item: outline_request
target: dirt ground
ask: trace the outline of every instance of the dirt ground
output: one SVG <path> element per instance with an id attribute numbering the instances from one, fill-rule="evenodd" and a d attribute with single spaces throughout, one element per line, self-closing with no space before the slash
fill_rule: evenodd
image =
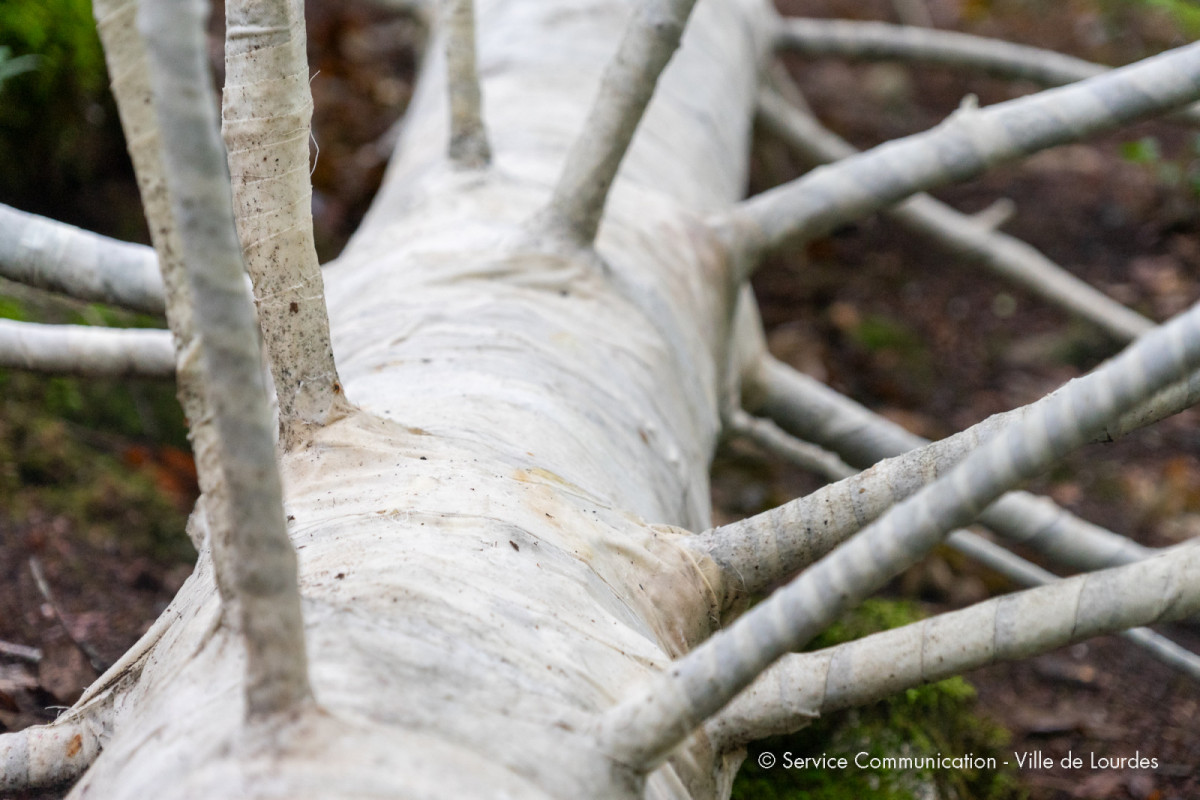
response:
<path id="1" fill-rule="evenodd" d="M 38 391 L 8 379 L 0 433 L 0 643 L 39 649 L 41 661 L 0 649 L 0 731 L 52 719 L 104 665 L 118 657 L 154 619 L 186 576 L 189 560 L 180 527 L 194 492 L 194 475 L 162 424 L 114 431 L 80 420 L 61 422 L 38 416 Z M 754 280 L 773 351 L 796 366 L 923 436 L 942 437 L 999 411 L 1032 401 L 1116 351 L 1102 335 L 1024 292 L 966 265 L 880 218 L 871 218 L 774 260 Z M 1003 197 L 1017 209 L 1004 228 L 1118 299 L 1161 321 L 1200 298 L 1200 214 L 1187 175 L 1200 161 L 1196 132 L 1163 123 L 1142 125 L 1092 143 L 1062 148 L 937 195 L 963 211 L 979 211 Z M 1114 636 L 970 675 L 984 709 L 1012 732 L 1013 753 L 1041 751 L 1055 766 L 1020 771 L 1031 798 L 1165 800 L 1200 797 L 1199 686 Z M 384 166 L 386 133 L 409 99 L 418 31 L 411 21 L 358 0 L 310 4 L 318 157 L 314 206 L 323 257 L 334 256 L 363 213 Z M 1089 448 L 1031 486 L 1079 514 L 1151 546 L 1170 545 L 1200 533 L 1200 412 L 1194 409 L 1114 444 Z M 985 105 L 1027 92 L 1033 87 L 965 76 L 958 71 L 826 61 L 787 62 L 821 119 L 860 148 L 937 124 L 971 92 Z M 1094 0 L 929 0 L 923 4 L 933 25 L 1018 40 L 1109 63 L 1123 63 L 1184 41 L 1172 19 L 1138 4 Z M 722 448 L 714 478 L 716 517 L 725 521 L 778 504 L 817 487 L 816 479 L 735 441 Z M 940 552 L 889 586 L 890 593 L 919 599 L 932 612 L 964 605 L 1010 588 L 1002 579 L 947 552 Z M 888 1 L 797 0 L 782 4 L 786 12 L 896 21 L 904 3 Z M 798 175 L 804 166 L 766 136 L 758 141 L 751 192 Z M 1069 753 L 1085 758 L 1135 755 L 1135 751 L 1160 765 L 1150 770 L 1063 768 L 1058 762 Z M 1132 163 L 1127 143 L 1154 138 L 1160 155 L 1150 163 Z M 68 501 L 45 493 L 64 484 L 107 487 Z M 139 498 L 157 492 L 153 514 L 110 498 Z M 1197 629 L 1174 628 L 1170 635 L 1200 653 Z M 88 212 L 63 200 L 59 216 L 87 223 Z M 53 601 L 37 586 L 30 559 L 41 565 Z M 146 538 L 125 535 L 152 525 L 176 531 Z M 62 455 L 36 470 L 29 463 L 58 447 Z"/>

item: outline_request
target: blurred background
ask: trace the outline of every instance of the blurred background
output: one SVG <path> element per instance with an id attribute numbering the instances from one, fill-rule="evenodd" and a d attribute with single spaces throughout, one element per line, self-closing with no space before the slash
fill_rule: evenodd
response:
<path id="1" fill-rule="evenodd" d="M 182 528 L 197 491 L 183 421 L 170 384 L 150 381 L 87 381 L 0 370 L 0 731 L 50 719 L 142 633 L 187 576 L 194 554 Z M 937 438 L 1040 396 L 1117 351 L 1103 335 L 1028 294 L 934 250 L 884 219 L 871 218 L 776 258 L 754 279 L 774 354 L 921 435 Z M 1200 739 L 1190 724 L 1200 707 L 1198 687 L 1120 641 L 1106 639 L 912 692 L 874 708 L 836 716 L 786 742 L 763 745 L 777 752 L 1010 753 L 1030 749 L 1155 756 L 1163 766 L 1157 772 L 1000 771 L 990 774 L 859 775 L 746 769 L 737 788 L 741 798 L 1186 798 L 1200 796 Z M 1141 313 L 1162 321 L 1200 298 L 1200 135 L 1182 125 L 1143 124 L 1097 141 L 1060 148 L 937 195 L 963 212 L 977 212 L 1006 197 L 1017 209 L 1004 228 Z M 133 242 L 148 239 L 87 0 L 0 0 L 0 202 Z M 335 257 L 363 214 L 385 167 L 390 130 L 408 101 L 423 39 L 422 23 L 382 2 L 312 0 L 307 7 L 314 98 L 314 215 L 322 261 Z M 904 22 L 1007 38 L 1110 64 L 1129 62 L 1200 36 L 1200 7 L 1186 0 L 786 0 L 783 13 Z M 1112 445 L 1089 448 L 1031 486 L 1078 514 L 1150 545 L 1170 545 L 1200 533 L 1200 416 L 1193 410 Z M 973 92 L 984 105 L 1028 93 L 1033 85 L 966 76 L 962 70 L 788 58 L 787 64 L 822 121 L 860 148 L 931 127 Z M 822 639 L 827 644 L 1010 590 L 1004 580 L 946 550 L 897 579 L 886 594 Z M 820 486 L 818 479 L 736 440 L 717 452 L 713 486 L 715 518 L 721 523 L 771 507 Z M 64 300 L 0 280 L 0 318 L 117 326 L 162 326 L 160 320 Z M 792 179 L 806 168 L 780 143 L 763 134 L 756 142 L 750 193 Z M 216 12 L 211 50 L 214 72 L 221 83 L 220 12 Z M 1199 651 L 1197 636 L 1172 632 Z"/>

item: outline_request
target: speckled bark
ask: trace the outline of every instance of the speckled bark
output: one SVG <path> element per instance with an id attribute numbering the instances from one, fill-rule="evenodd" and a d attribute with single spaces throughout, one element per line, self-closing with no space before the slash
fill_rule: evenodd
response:
<path id="1" fill-rule="evenodd" d="M 386 183 L 365 224 L 325 277 L 334 350 L 347 397 L 362 410 L 322 427 L 282 462 L 289 531 L 298 553 L 310 675 L 317 706 L 269 727 L 244 724 L 242 647 L 221 614 L 207 556 L 172 608 L 172 620 L 129 669 L 140 678 L 122 691 L 103 752 L 75 790 L 77 796 L 133 797 L 586 797 L 720 797 L 732 776 L 702 736 L 647 780 L 610 759 L 592 729 L 602 710 L 710 633 L 716 614 L 716 570 L 681 545 L 682 536 L 708 525 L 707 461 L 719 428 L 718 405 L 733 293 L 720 250 L 701 220 L 740 197 L 760 55 L 766 43 L 760 2 L 727 0 L 700 7 L 616 181 L 595 254 L 580 262 L 544 253 L 526 225 L 545 204 L 629 15 L 629 6 L 596 1 L 478 3 L 479 64 L 494 166 L 484 174 L 454 170 L 446 158 L 447 108 L 442 55 L 432 51 Z"/>

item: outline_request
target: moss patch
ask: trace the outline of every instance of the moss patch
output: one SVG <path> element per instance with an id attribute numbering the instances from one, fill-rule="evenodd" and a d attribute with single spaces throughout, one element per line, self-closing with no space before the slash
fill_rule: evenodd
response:
<path id="1" fill-rule="evenodd" d="M 0 421 L 0 508 L 18 525 L 31 519 L 63 516 L 75 522 L 93 545 L 118 545 L 172 560 L 192 558 L 191 547 L 183 533 L 186 515 L 195 496 L 195 473 L 187 447 L 186 430 L 172 382 L 130 379 L 106 380 L 53 377 L 13 370 L 0 370 L 0 397 L 4 398 Z M 128 327 L 155 324 L 157 320 L 101 307 L 57 300 L 7 283 L 0 288 L 0 317 L 24 320 Z"/>
<path id="2" fill-rule="evenodd" d="M 957 677 L 909 690 L 870 706 L 832 715 L 796 733 L 754 743 L 734 785 L 733 800 L 927 800 L 935 797 L 944 800 L 1015 800 L 1024 797 L 1014 768 L 1005 767 L 1007 732 L 971 712 L 976 693 L 964 679 Z M 923 616 L 915 604 L 901 601 L 870 600 L 841 620 L 814 641 L 810 649 L 820 649 L 919 620 Z M 862 759 L 929 756 L 958 757 L 970 754 L 980 758 L 996 757 L 997 769 L 925 769 L 909 771 L 860 768 L 854 765 L 855 755 L 867 753 Z M 781 766 L 786 753 L 793 759 L 825 755 L 849 759 L 847 769 L 787 768 Z M 760 766 L 759 755 L 770 752 L 777 761 L 770 770 Z"/>

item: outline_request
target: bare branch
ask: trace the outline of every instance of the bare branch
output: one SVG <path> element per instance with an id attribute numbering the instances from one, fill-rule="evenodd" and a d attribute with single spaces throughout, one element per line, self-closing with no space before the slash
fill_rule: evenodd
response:
<path id="1" fill-rule="evenodd" d="M 83 300 L 107 303 L 152 314 L 164 314 L 163 285 L 154 251 L 146 246 L 117 241 L 76 227 L 0 205 L 0 276 L 27 285 Z"/>
<path id="2" fill-rule="evenodd" d="M 69 642 L 88 660 L 97 675 L 104 673 L 111 665 L 104 661 L 90 644 L 78 638 L 73 634 L 46 578 L 39 559 L 35 556 L 31 556 L 28 562 L 36 587 L 46 603 L 50 608 L 57 623 Z"/>
<path id="3" fill-rule="evenodd" d="M 162 330 L 101 328 L 71 325 L 52 325 L 5 320 L 0 320 L 0 367 L 21 369 L 52 373 L 99 377 L 119 377 L 132 376 L 168 378 L 175 373 L 175 357 L 170 335 Z"/>
<path id="4" fill-rule="evenodd" d="M 177 223 L 191 294 L 207 400 L 219 444 L 218 487 L 223 518 L 210 537 L 222 598 L 247 647 L 246 701 L 251 717 L 292 709 L 310 698 L 295 554 L 287 535 L 279 476 L 275 461 L 273 427 L 261 366 L 256 322 L 243 279 L 242 255 L 234 225 L 229 186 L 214 107 L 215 99 L 207 73 L 204 32 L 207 9 L 203 2 L 178 3 L 171 0 L 143 0 L 137 20 L 149 54 L 155 111 L 163 134 L 163 152 L 171 204 Z"/>
<path id="5" fill-rule="evenodd" d="M 10 792 L 51 786 L 69 781 L 79 776 L 94 760 L 102 748 L 96 726 L 88 718 L 73 717 L 47 724 L 0 735 L 0 792 Z"/>
<path id="6" fill-rule="evenodd" d="M 38 648 L 0 640 L 0 655 L 15 658 L 36 664 L 41 661 L 43 655 L 42 650 Z"/>
<path id="7" fill-rule="evenodd" d="M 473 0 L 441 0 L 446 50 L 447 78 L 450 112 L 450 135 L 448 154 L 451 162 L 462 168 L 482 168 L 490 162 L 491 151 L 482 114 L 481 88 L 476 66 L 475 14 Z"/>
<path id="8" fill-rule="evenodd" d="M 1102 74 L 1112 68 L 1050 50 L 964 33 L 873 21 L 786 18 L 779 20 L 775 41 L 775 49 L 809 57 L 833 56 L 866 61 L 895 60 L 932 64 L 960 69 L 966 68 L 999 78 L 1026 80 L 1045 86 L 1061 86 Z M 1177 114 L 1192 124 L 1200 123 L 1200 109 L 1190 108 Z"/>
<path id="9" fill-rule="evenodd" d="M 248 270 L 254 283 L 259 320 L 277 393 L 282 445 L 289 449 L 304 439 L 307 427 L 324 425 L 344 415 L 348 407 L 341 390 L 332 352 L 323 283 L 313 239 L 309 150 L 311 103 L 302 0 L 237 0 L 226 5 L 226 85 L 222 96 L 223 132 L 228 149 L 238 230 Z"/>
<path id="10" fill-rule="evenodd" d="M 1023 658 L 1081 640 L 1137 626 L 1184 618 L 1200 611 L 1200 582 L 1195 579 L 1200 563 L 1200 546 L 1188 544 L 1135 564 L 1058 581 L 1050 585 L 1001 597 L 964 609 L 817 652 L 784 656 L 705 726 L 717 749 L 732 749 L 761 736 L 799 729 L 812 717 L 842 709 L 864 705 L 894 693 L 996 662 Z"/>
<path id="11" fill-rule="evenodd" d="M 885 212 L 909 228 L 923 234 L 966 260 L 978 262 L 1000 275 L 1014 281 L 1047 300 L 1097 325 L 1119 341 L 1130 341 L 1153 327 L 1155 323 L 1120 304 L 1071 274 L 1025 243 L 955 211 L 950 207 L 925 194 L 917 194 Z M 855 155 L 859 151 L 820 125 L 814 117 L 790 105 L 779 93 L 767 90 L 759 95 L 759 114 L 770 130 L 816 163 L 828 163 Z"/>
<path id="12" fill-rule="evenodd" d="M 1148 334 L 1090 375 L 1072 382 L 969 456 L 963 463 L 892 510 L 747 613 L 608 711 L 602 723 L 602 740 L 617 761 L 645 771 L 659 763 L 701 723 L 715 713 L 780 656 L 801 646 L 848 608 L 927 553 L 949 531 L 970 521 L 978 512 L 1012 486 L 1042 470 L 1098 433 L 1106 424 L 1154 392 L 1200 366 L 1200 306 Z M 1124 608 L 1138 608 L 1136 600 Z"/>
<path id="13" fill-rule="evenodd" d="M 1032 587 L 1048 584 L 1059 580 L 1058 576 L 1012 553 L 1000 546 L 967 530 L 960 530 L 951 533 L 947 538 L 947 545 L 1020 585 Z M 1121 632 L 1122 636 L 1147 651 L 1156 658 L 1196 680 L 1200 680 L 1200 657 L 1167 638 L 1146 628 L 1135 628 Z"/>
<path id="14" fill-rule="evenodd" d="M 879 462 L 861 474 L 821 450 L 796 441 L 767 421 L 756 420 L 743 412 L 730 413 L 727 423 L 731 431 L 745 435 L 768 448 L 838 481 L 766 512 L 701 533 L 688 542 L 713 558 L 727 577 L 725 607 L 734 606 L 744 595 L 756 595 L 817 560 L 898 502 L 922 489 L 1007 429 L 1034 414 L 1052 399 L 1046 397 L 1036 403 L 994 416 L 962 432 L 932 443 L 896 428 L 913 448 Z M 983 511 L 979 519 L 1005 534 L 1048 551 L 1052 556 L 1084 569 L 1127 563 L 1150 555 L 1154 551 L 1068 514 L 1048 501 L 1014 491 Z M 747 375 L 749 396 L 787 394 L 808 413 L 820 413 L 829 390 L 816 390 L 809 385 L 817 383 L 768 357 L 760 368 Z M 884 438 L 893 433 L 882 421 L 875 423 L 869 412 L 847 400 L 836 404 L 835 424 L 880 429 Z"/>
<path id="15" fill-rule="evenodd" d="M 136 175 L 143 207 L 158 260 L 165 292 L 166 317 L 174 340 L 177 396 L 189 425 L 188 434 L 198 465 L 219 463 L 216 438 L 204 399 L 190 298 L 177 229 L 168 197 L 158 126 L 151 101 L 150 72 L 145 46 L 137 30 L 136 20 L 137 0 L 94 0 L 93 9 L 127 146 Z M 213 471 L 201 468 L 198 475 L 201 491 L 208 494 L 216 478 Z"/>
<path id="16" fill-rule="evenodd" d="M 590 247 L 596 235 L 610 188 L 643 114 L 650 101 L 659 77 L 677 48 L 695 0 L 650 0 L 637 5 L 613 59 L 605 70 L 597 97 L 580 135 L 569 152 L 549 206 L 543 213 L 543 225 L 581 247 Z"/>
<path id="17" fill-rule="evenodd" d="M 1148 116 L 1168 111 L 1200 97 L 1200 44 L 1193 44 L 1078 83 L 981 109 L 964 107 L 934 129 L 882 145 L 865 153 L 813 171 L 800 178 L 737 204 L 729 213 L 712 220 L 731 248 L 739 278 L 749 276 L 763 253 L 792 241 L 823 235 L 840 224 L 866 216 L 918 192 L 973 177 L 998 164 L 1013 161 L 1045 148 L 1077 140 Z"/>
<path id="18" fill-rule="evenodd" d="M 882 459 L 929 445 L 929 441 L 913 434 L 767 355 L 744 375 L 747 407 L 778 422 L 788 432 L 832 450 L 856 467 L 866 467 Z M 1060 564 L 1081 570 L 1098 569 L 1136 561 L 1150 554 L 1147 548 L 1075 516 L 1048 500 L 1022 491 L 1010 492 L 980 514 L 980 521 L 1009 540 L 1033 546 Z M 1135 412 L 1124 415 L 1100 437 L 1108 440 L 1133 431 L 1138 421 L 1149 423 L 1162 411 L 1178 412 L 1200 400 L 1200 374 L 1194 373 L 1188 380 L 1165 390 Z M 1019 409 L 997 416 L 940 443 L 945 448 L 937 459 L 942 468 L 971 450 L 970 440 L 981 440 L 1024 411 Z M 949 453 L 961 446 L 956 457 Z"/>
<path id="19" fill-rule="evenodd" d="M 730 430 L 750 439 L 769 451 L 780 455 L 791 462 L 834 481 L 840 481 L 858 472 L 827 451 L 792 437 L 765 420 L 757 420 L 744 412 L 735 412 L 730 421 Z M 951 547 L 1022 586 L 1038 586 L 1058 580 L 1058 576 L 967 530 L 957 530 L 947 536 L 946 543 Z M 1139 629 L 1125 632 L 1124 636 L 1169 665 L 1200 680 L 1200 658 L 1171 641 L 1149 630 Z M 763 550 L 774 559 L 774 548 L 768 544 Z"/>

